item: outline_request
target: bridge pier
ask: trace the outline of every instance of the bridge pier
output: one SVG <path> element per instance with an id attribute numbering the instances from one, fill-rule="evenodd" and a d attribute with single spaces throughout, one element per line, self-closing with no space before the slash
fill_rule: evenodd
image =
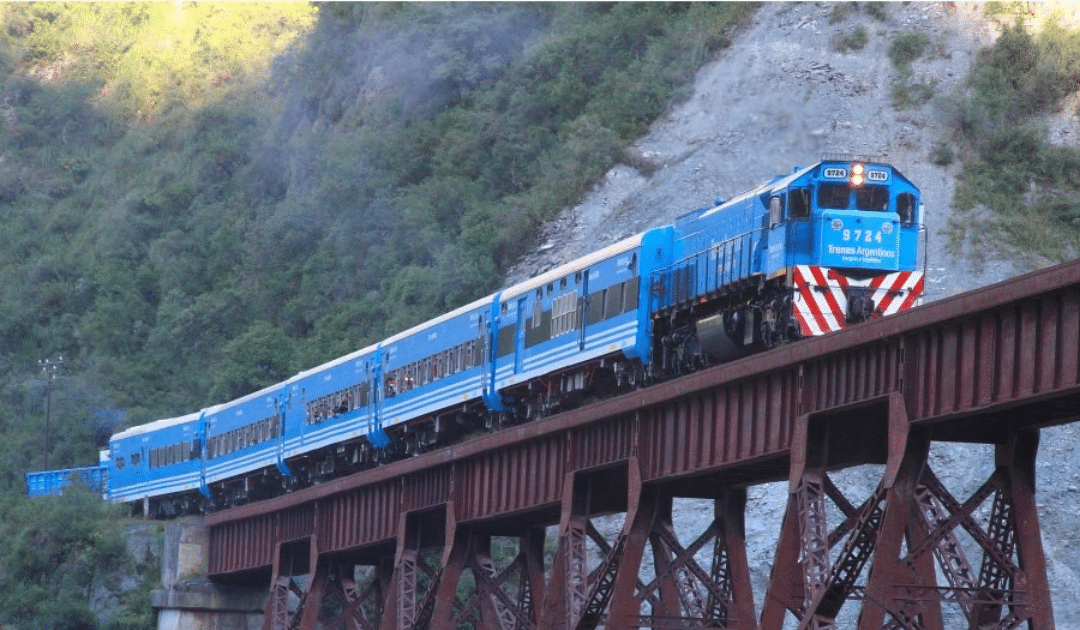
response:
<path id="1" fill-rule="evenodd" d="M 266 596 L 266 589 L 217 585 L 206 580 L 208 569 L 207 558 L 208 532 L 200 519 L 188 519 L 173 522 L 166 526 L 162 560 L 162 588 L 151 593 L 151 603 L 158 615 L 157 630 L 256 630 L 262 626 Z"/>
<path id="2" fill-rule="evenodd" d="M 642 497 L 643 507 L 639 509 L 629 535 L 623 564 L 619 572 L 606 628 L 726 628 L 734 630 L 757 630 L 754 600 L 745 545 L 745 488 L 720 488 L 714 500 L 714 517 L 710 525 L 687 545 L 679 540 L 673 522 L 673 494 L 660 489 L 646 489 Z M 654 579 L 643 583 L 640 576 L 646 541 L 651 550 Z M 704 567 L 698 560 L 699 553 L 712 547 Z"/>

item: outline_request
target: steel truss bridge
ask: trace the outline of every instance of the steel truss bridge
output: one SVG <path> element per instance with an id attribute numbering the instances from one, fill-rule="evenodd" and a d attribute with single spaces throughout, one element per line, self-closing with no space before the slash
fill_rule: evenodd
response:
<path id="1" fill-rule="evenodd" d="M 1080 405 L 1080 263 L 1070 263 L 670 381 L 659 385 L 270 500 L 208 515 L 210 577 L 217 582 L 269 585 L 264 628 L 557 630 L 663 628 L 799 629 L 994 629 L 1055 627 L 1035 499 L 1035 461 L 1040 428 L 1075 421 Z M 765 592 L 754 592 L 747 555 L 745 520 L 748 487 L 787 480 L 788 496 Z M 940 480 L 927 455 L 933 442 L 985 443 L 987 477 L 974 491 L 957 496 Z M 684 496 L 713 501 L 713 523 L 694 540 L 680 540 L 673 522 L 673 501 Z M 864 496 L 847 496 L 834 481 L 840 470 L 874 463 Z M 599 519 L 624 517 L 618 532 L 602 534 Z M 493 543 L 510 548 L 499 557 Z"/>

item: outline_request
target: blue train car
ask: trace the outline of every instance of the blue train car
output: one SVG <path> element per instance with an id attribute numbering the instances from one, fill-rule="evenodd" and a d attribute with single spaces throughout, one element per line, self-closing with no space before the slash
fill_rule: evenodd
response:
<path id="1" fill-rule="evenodd" d="M 202 485 L 202 454 L 201 411 L 174 418 L 170 418 L 131 428 L 113 436 L 110 441 L 108 472 L 109 486 L 108 499 L 117 502 L 148 502 L 150 498 L 174 497 L 176 502 L 169 500 L 169 509 L 185 510 L 194 508 L 192 502 Z"/>
<path id="2" fill-rule="evenodd" d="M 98 466 L 30 472 L 25 474 L 28 492 L 29 496 L 55 496 L 62 495 L 65 489 L 77 481 L 87 486 L 92 492 L 104 495 L 108 488 L 108 461 L 102 461 Z"/>
<path id="3" fill-rule="evenodd" d="M 475 416 L 486 411 L 484 404 L 485 397 L 496 409 L 500 402 L 491 396 L 490 361 L 485 351 L 490 348 L 492 308 L 496 296 L 487 296 L 425 323 L 391 337 L 380 344 L 384 367 L 382 389 L 384 403 L 382 407 L 383 424 L 407 452 L 412 453 L 434 443 L 440 434 L 455 430 L 453 424 L 462 425 L 466 416 Z"/>
<path id="4" fill-rule="evenodd" d="M 650 361 L 651 321 L 647 314 L 649 286 L 641 280 L 671 262 L 673 230 L 661 227 L 627 239 L 503 291 L 499 297 L 498 328 L 494 366 L 495 387 L 507 403 L 515 406 L 517 415 L 529 418 L 552 411 L 598 389 L 610 391 L 639 382 Z"/>
<path id="5" fill-rule="evenodd" d="M 231 402 L 205 410 L 200 416 L 200 433 L 205 436 L 205 447 L 201 454 L 200 490 L 207 499 L 214 498 L 221 504 L 230 505 L 254 496 L 265 496 L 280 493 L 280 479 L 249 474 L 275 466 L 281 462 L 284 427 L 283 407 L 287 396 L 286 386 L 274 385 Z"/>
<path id="6" fill-rule="evenodd" d="M 295 476 L 293 482 L 302 485 L 336 474 L 335 457 L 315 457 L 317 451 L 327 451 L 336 444 L 338 450 L 350 449 L 351 464 L 358 463 L 362 455 L 372 447 L 384 448 L 390 442 L 382 428 L 380 411 L 382 358 L 378 345 L 374 344 L 297 375 L 288 382 L 288 401 L 285 412 L 285 434 L 283 446 L 284 472 Z"/>

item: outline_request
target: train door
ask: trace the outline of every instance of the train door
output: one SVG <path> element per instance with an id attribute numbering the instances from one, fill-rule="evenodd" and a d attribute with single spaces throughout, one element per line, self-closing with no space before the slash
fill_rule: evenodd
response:
<path id="1" fill-rule="evenodd" d="M 149 437 L 144 436 L 141 440 L 137 451 L 131 453 L 130 462 L 132 465 L 136 483 L 134 487 L 142 487 L 143 491 L 144 515 L 149 515 L 150 479 L 147 454 L 150 450 L 149 445 Z"/>
<path id="2" fill-rule="evenodd" d="M 212 499 L 212 495 L 208 485 L 206 477 L 207 471 L 207 461 L 209 456 L 208 447 L 208 434 L 206 415 L 204 410 L 200 415 L 197 426 L 196 437 L 200 445 L 199 454 L 200 459 L 199 486 L 200 493 L 207 499 Z"/>
<path id="3" fill-rule="evenodd" d="M 582 279 L 580 291 L 580 302 L 581 306 L 580 319 L 579 348 L 580 352 L 584 350 L 586 341 L 586 329 L 588 321 L 589 311 L 589 283 L 590 269 L 585 269 L 582 274 Z"/>
<path id="4" fill-rule="evenodd" d="M 787 225 L 785 213 L 786 195 L 778 194 L 771 197 L 769 203 L 767 240 L 766 247 L 767 255 L 764 267 L 764 271 L 768 276 L 785 268 L 787 244 Z"/>
<path id="5" fill-rule="evenodd" d="M 283 476 L 288 477 L 292 476 L 291 470 L 288 466 L 285 459 L 286 421 L 291 401 L 291 393 L 287 387 L 282 393 L 280 399 L 275 399 L 275 426 L 277 442 L 276 447 L 276 467 Z M 302 426 L 307 425 L 306 421 L 298 423 Z"/>
<path id="6" fill-rule="evenodd" d="M 516 313 L 517 318 L 514 345 L 514 369 L 515 373 L 519 374 L 523 371 L 526 337 L 526 315 L 528 311 L 528 293 L 517 300 Z"/>
<path id="7" fill-rule="evenodd" d="M 481 337 L 478 341 L 477 350 L 480 354 L 480 359 L 482 386 L 482 397 L 489 411 L 498 413 L 504 409 L 502 399 L 496 388 L 496 348 L 501 297 L 501 293 L 497 293 L 493 297 L 488 316 L 486 319 L 481 315 L 478 322 L 478 331 Z"/>

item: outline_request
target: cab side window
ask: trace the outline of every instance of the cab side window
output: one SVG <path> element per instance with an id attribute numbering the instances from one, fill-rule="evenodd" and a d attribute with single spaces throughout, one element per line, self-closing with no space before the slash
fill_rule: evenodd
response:
<path id="1" fill-rule="evenodd" d="M 901 223 L 905 227 L 909 227 L 913 225 L 915 221 L 915 210 L 917 202 L 915 195 L 906 192 L 898 195 L 896 203 L 897 205 L 897 210 Z"/>
<path id="2" fill-rule="evenodd" d="M 789 216 L 793 219 L 809 218 L 810 214 L 810 197 L 808 189 L 802 188 L 790 189 Z"/>

